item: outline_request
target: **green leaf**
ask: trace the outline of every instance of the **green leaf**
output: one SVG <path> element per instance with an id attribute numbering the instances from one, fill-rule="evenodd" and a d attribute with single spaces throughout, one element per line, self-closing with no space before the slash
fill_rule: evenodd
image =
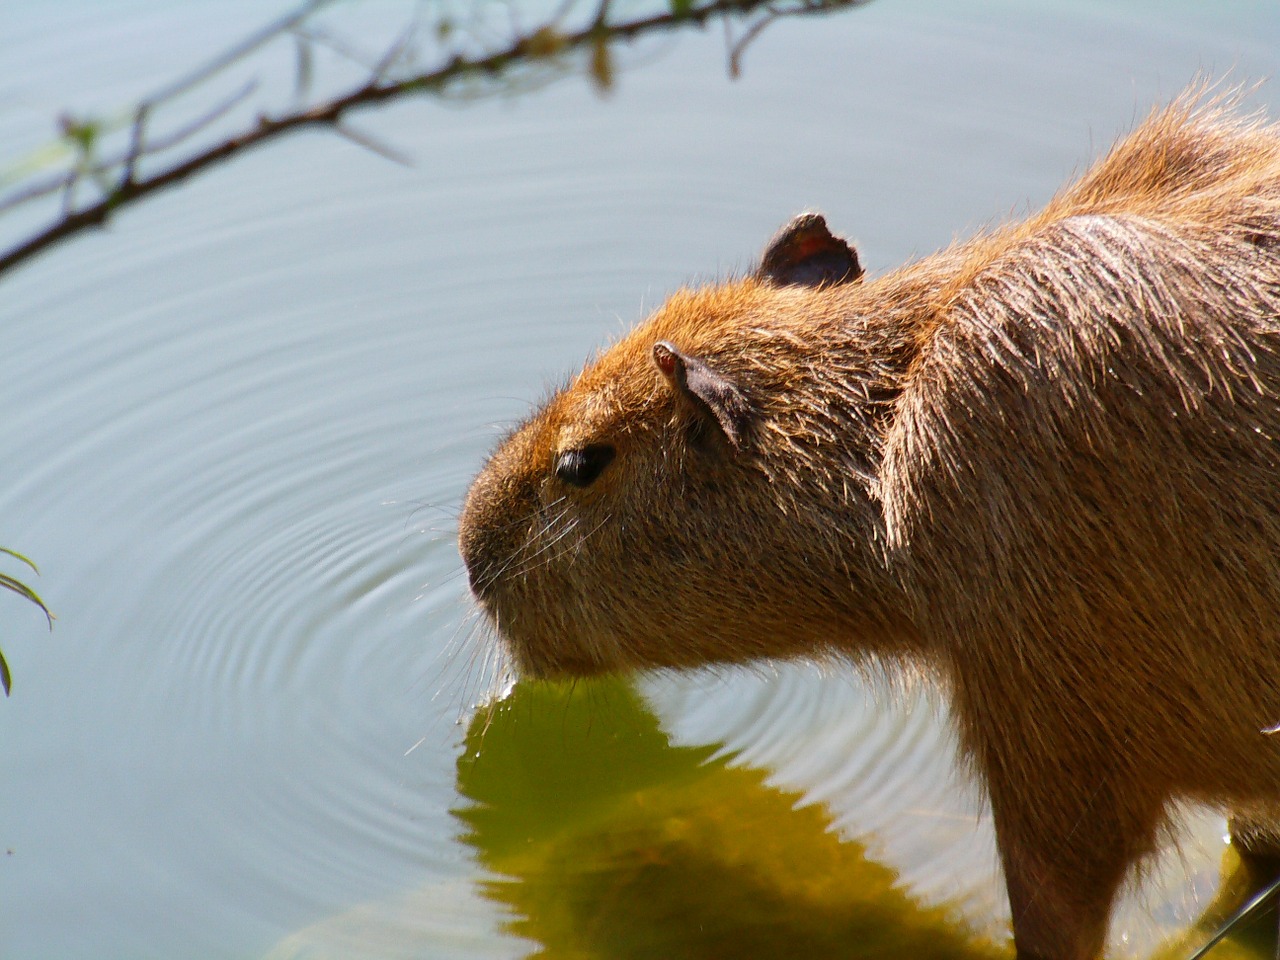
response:
<path id="1" fill-rule="evenodd" d="M 38 569 L 34 562 L 25 556 L 11 549 L 0 546 L 0 553 L 6 554 L 19 560 L 31 568 L 34 572 L 39 573 Z"/>
<path id="2" fill-rule="evenodd" d="M 54 617 L 42 598 L 31 588 L 14 577 L 0 573 L 0 587 L 18 595 L 38 606 L 45 615 L 51 630 Z M 10 667 L 0 650 L 0 684 L 6 697 L 10 694 L 12 681 Z M 0 555 L 7 555 L 26 565 L 35 573 L 39 574 L 38 568 L 29 558 L 11 549 L 0 546 Z"/>
<path id="3" fill-rule="evenodd" d="M 87 157 L 93 154 L 96 145 L 103 130 L 103 126 L 101 122 L 95 119 L 82 119 L 74 117 L 68 114 L 64 114 L 59 118 L 62 134 L 67 143 L 75 147 L 82 156 Z"/>
<path id="4" fill-rule="evenodd" d="M 53 615 L 45 603 L 34 590 L 9 575 L 0 574 L 0 587 L 7 589 L 21 596 L 40 607 L 52 627 Z"/>

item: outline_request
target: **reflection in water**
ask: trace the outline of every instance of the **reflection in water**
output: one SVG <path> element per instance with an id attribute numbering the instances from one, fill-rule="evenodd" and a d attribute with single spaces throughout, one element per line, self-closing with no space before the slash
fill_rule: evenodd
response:
<path id="1" fill-rule="evenodd" d="M 896 870 L 870 858 L 862 843 L 839 839 L 827 806 L 802 800 L 802 792 L 769 785 L 760 769 L 729 765 L 743 756 L 716 746 L 675 746 L 645 703 L 627 684 L 616 680 L 564 686 L 521 682 L 506 700 L 473 717 L 457 767 L 457 789 L 466 801 L 453 815 L 466 825 L 462 836 L 489 877 L 478 885 L 482 899 L 465 881 L 432 882 L 353 907 L 290 933 L 266 954 L 265 960 L 511 960 L 523 956 L 592 958 L 837 957 L 996 958 L 1010 954 L 967 922 L 956 900 L 933 906 Z M 1251 879 L 1228 850 L 1218 896 L 1194 923 L 1169 921 L 1158 949 L 1121 937 L 1106 955 L 1185 960 L 1249 894 Z M 1271 912 L 1214 949 L 1209 960 L 1258 960 L 1273 956 L 1275 915 Z M 505 916 L 506 938 L 493 935 L 494 913 Z M 945 842 L 934 853 L 946 857 Z"/>
<path id="2" fill-rule="evenodd" d="M 921 906 L 903 890 L 896 872 L 868 858 L 862 844 L 838 840 L 825 807 L 801 804 L 800 794 L 770 787 L 759 770 L 732 766 L 714 747 L 674 747 L 640 698 L 621 680 L 563 685 L 520 683 L 509 698 L 473 720 L 458 767 L 458 790 L 470 802 L 455 813 L 467 826 L 465 838 L 495 878 L 485 883 L 485 895 L 513 911 L 508 931 L 540 944 L 543 957 L 997 957 L 1008 951 L 969 932 L 945 906 Z"/>
<path id="3" fill-rule="evenodd" d="M 1237 911 L 1274 878 L 1276 864 L 1255 862 L 1251 865 L 1241 860 L 1232 847 L 1228 847 L 1223 859 L 1222 880 L 1216 895 L 1193 924 L 1176 936 L 1171 937 L 1152 954 L 1152 960 L 1184 960 L 1210 941 Z M 1212 947 L 1206 960 L 1272 960 L 1280 955 L 1280 947 L 1277 943 L 1277 911 L 1274 902 L 1245 921 L 1231 926 L 1231 934 Z"/>
<path id="4" fill-rule="evenodd" d="M 753 47 L 741 81 L 726 83 L 719 35 L 691 35 L 629 74 L 607 103 L 574 82 L 523 99 L 441 110 L 417 103 L 360 119 L 361 128 L 418 159 L 410 171 L 328 138 L 304 138 L 183 188 L 8 278 L 0 305 L 5 401 L 0 447 L 12 468 L 0 493 L 1 537 L 41 564 L 41 592 L 60 616 L 52 639 L 32 609 L 0 638 L 21 687 L 0 709 L 5 778 L 0 787 L 4 956 L 29 958 L 180 957 L 238 960 L 263 956 L 335 960 L 510 960 L 532 947 L 494 931 L 508 910 L 535 936 L 535 870 L 593 838 L 676 855 L 659 831 L 686 822 L 721 865 L 735 849 L 733 897 L 786 899 L 798 956 L 811 944 L 795 927 L 839 899 L 835 888 L 814 889 L 814 908 L 794 907 L 810 884 L 844 875 L 848 902 L 874 905 L 855 844 L 833 845 L 820 810 L 839 810 L 836 833 L 864 840 L 914 901 L 946 904 L 997 941 L 1005 930 L 987 838 L 940 768 L 918 759 L 949 748 L 921 710 L 883 711 L 869 692 L 778 677 L 727 676 L 699 686 L 662 677 L 658 712 L 678 742 L 722 742 L 788 792 L 768 791 L 751 772 L 683 762 L 685 782 L 663 765 L 632 781 L 613 766 L 599 796 L 557 821 L 520 821 L 537 864 L 481 845 L 520 809 L 508 786 L 477 796 L 493 814 L 472 828 L 482 853 L 455 841 L 457 708 L 476 683 L 437 665 L 467 604 L 448 517 L 491 443 L 545 388 L 676 286 L 743 268 L 779 222 L 812 204 L 859 237 L 873 273 L 925 253 L 1014 206 L 1043 202 L 1087 153 L 1204 70 L 1248 81 L 1274 72 L 1280 20 L 1267 4 L 884 1 L 844 18 L 786 24 Z M 0 143 L 19 155 L 47 141 L 60 111 L 111 111 L 178 75 L 292 0 L 62 2 L 5 4 L 5 98 Z M 470 751 L 511 778 L 500 743 L 542 729 L 541 765 L 566 752 L 577 768 L 533 768 L 571 804 L 628 711 L 627 698 L 597 694 L 589 716 L 521 690 Z M 1222 819 L 1198 827 L 1204 843 L 1170 866 L 1175 881 L 1195 870 L 1199 899 L 1152 898 L 1136 915 L 1158 931 L 1110 956 L 1144 956 L 1216 889 Z M 478 892 L 476 859 L 512 887 L 488 900 Z M 677 756 L 656 731 L 635 721 L 653 743 L 655 763 Z M 799 795 L 825 803 L 780 826 Z M 1280 116 L 1275 81 L 1256 100 Z M 713 910 L 687 890 L 680 909 Z M 640 800 L 667 812 L 644 821 Z M 375 20 L 393 7 L 361 3 Z M 774 852 L 753 831 L 789 845 Z M 682 890 L 667 866 L 663 889 Z"/>

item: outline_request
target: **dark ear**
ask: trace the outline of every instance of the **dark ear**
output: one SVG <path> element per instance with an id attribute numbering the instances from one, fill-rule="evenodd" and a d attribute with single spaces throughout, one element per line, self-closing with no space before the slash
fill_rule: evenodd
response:
<path id="1" fill-rule="evenodd" d="M 769 244 L 756 275 L 757 279 L 777 285 L 821 286 L 859 281 L 864 273 L 853 246 L 831 234 L 823 217 L 809 212 L 796 217 L 785 226 Z"/>
<path id="2" fill-rule="evenodd" d="M 670 341 L 658 341 L 652 349 L 655 364 L 677 394 L 685 398 L 702 415 L 711 419 L 720 429 L 733 449 L 740 449 L 744 442 L 750 409 L 745 397 L 735 384 L 699 359 L 682 354 Z"/>

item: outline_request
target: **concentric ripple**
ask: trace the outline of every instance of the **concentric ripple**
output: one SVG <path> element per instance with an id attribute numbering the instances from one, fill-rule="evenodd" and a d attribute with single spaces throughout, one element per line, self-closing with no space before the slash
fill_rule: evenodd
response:
<path id="1" fill-rule="evenodd" d="M 87 241 L 60 263 L 49 259 L 10 282 L 2 309 L 11 347 L 0 361 L 5 417 L 0 440 L 15 468 L 0 498 L 4 540 L 38 557 L 58 623 L 52 638 L 5 646 L 16 674 L 15 697 L 3 719 L 19 757 L 58 772 L 43 788 L 64 798 L 42 809 L 11 783 L 7 808 L 24 810 L 8 843 L 34 867 L 6 897 L 32 924 L 41 949 L 63 956 L 188 954 L 222 930 L 212 953 L 250 956 L 294 928 L 430 877 L 455 882 L 468 874 L 448 812 L 458 707 L 432 697 L 449 668 L 438 659 L 467 611 L 451 520 L 479 453 L 474 436 L 485 420 L 458 399 L 468 373 L 457 360 L 473 332 L 460 319 L 480 301 L 472 281 L 450 281 L 448 253 L 425 278 L 389 229 L 351 253 L 333 210 L 280 197 L 275 217 L 252 217 L 244 200 L 218 204 L 208 230 L 192 235 L 184 223 L 219 193 L 194 191 L 145 213 L 109 245 Z M 119 923 L 99 922 L 111 876 L 126 876 L 136 889 L 116 907 Z M 492 919 L 477 905 L 463 940 L 492 938 Z M 112 836 L 105 864 L 86 872 L 95 836 Z M 286 190 L 275 168 L 263 173 L 262 190 Z M 353 214 L 366 223 L 379 201 L 366 196 Z M 146 910 L 171 913 L 174 924 L 147 923 Z M 93 823 L 91 836 L 60 829 L 66 822 Z M 40 737 L 52 730 L 75 730 L 74 738 Z"/>
<path id="2" fill-rule="evenodd" d="M 5 955 L 82 960 L 116 957 L 510 957 L 533 948 L 500 932 L 503 915 L 476 891 L 482 876 L 458 837 L 456 771 L 465 708 L 489 687 L 493 653 L 473 621 L 452 533 L 460 500 L 487 447 L 553 383 L 677 284 L 742 269 L 778 223 L 814 203 L 861 240 L 874 273 L 1058 186 L 1097 130 L 1100 141 L 1199 71 L 1234 64 L 1242 81 L 1272 70 L 1277 37 L 1242 10 L 1179 11 L 1152 2 L 1100 19 L 1098 5 L 1062 4 L 1049 14 L 1011 3 L 969 6 L 872 4 L 841 18 L 789 22 L 751 47 L 740 83 L 726 83 L 718 31 L 665 46 L 660 62 L 625 75 L 608 101 L 575 80 L 532 96 L 446 110 L 418 101 L 357 119 L 357 127 L 416 159 L 406 170 L 334 136 L 303 135 L 216 169 L 7 275 L 0 286 L 1 543 L 33 556 L 43 571 L 36 585 L 59 616 L 51 636 L 36 611 L 5 595 L 0 643 L 14 671 L 14 695 L 0 705 L 0 851 Z M 687 742 L 716 742 L 831 808 L 842 831 L 861 839 L 925 898 L 955 902 L 981 928 L 1000 928 L 1003 908 L 983 804 L 956 773 L 947 727 L 928 696 L 887 697 L 848 677 L 763 668 L 756 674 L 653 680 L 646 688 L 664 721 Z M 91 4 L 19 4 L 3 37 L 3 162 L 20 160 L 55 135 L 58 115 L 109 112 L 158 87 L 274 13 L 258 2 Z M 1209 841 L 1186 860 L 1198 892 L 1216 851 Z M 394 3 L 349 6 L 372 23 Z M 1196 837 L 1222 829 L 1206 818 Z"/>
<path id="3" fill-rule="evenodd" d="M 999 940 L 1008 933 L 1008 915 L 989 812 L 976 784 L 960 765 L 941 692 L 918 682 L 894 683 L 870 680 L 848 668 L 781 665 L 769 670 L 713 672 L 683 678 L 659 677 L 646 684 L 646 694 L 678 737 L 688 743 L 720 742 L 739 762 L 771 770 L 778 783 L 805 792 L 807 801 L 828 806 L 840 831 L 867 844 L 871 854 L 897 870 L 903 885 L 929 903 L 950 903 L 974 930 Z M 1142 956 L 1193 921 L 1215 890 L 1225 828 L 1221 815 L 1190 806 L 1180 814 L 1179 842 L 1146 868 L 1142 885 L 1130 890 L 1119 907 L 1111 928 L 1111 950 L 1118 956 Z"/>

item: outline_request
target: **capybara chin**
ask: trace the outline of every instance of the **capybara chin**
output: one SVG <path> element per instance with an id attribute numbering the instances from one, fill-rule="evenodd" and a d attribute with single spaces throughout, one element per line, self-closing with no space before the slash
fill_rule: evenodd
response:
<path id="1" fill-rule="evenodd" d="M 459 539 L 476 598 L 524 673 L 545 677 L 786 657 L 869 657 L 921 663 L 945 681 L 964 750 L 990 796 L 1019 957 L 1090 958 L 1100 953 L 1114 896 L 1128 869 L 1153 848 L 1169 802 L 1180 797 L 1252 812 L 1280 801 L 1280 741 L 1260 731 L 1280 721 L 1280 131 L 1191 94 L 1150 118 L 1031 220 L 1000 228 L 875 279 L 864 278 L 856 253 L 814 213 L 797 218 L 772 240 L 755 274 L 706 289 L 683 291 L 585 369 L 501 445 L 469 491 Z"/>

